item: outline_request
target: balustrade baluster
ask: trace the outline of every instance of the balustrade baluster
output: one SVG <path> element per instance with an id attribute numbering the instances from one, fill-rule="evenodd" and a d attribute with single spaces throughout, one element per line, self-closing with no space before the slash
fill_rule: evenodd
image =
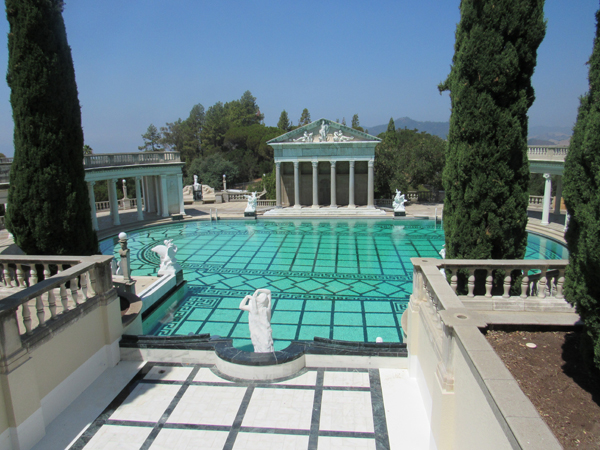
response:
<path id="1" fill-rule="evenodd" d="M 41 327 L 45 326 L 45 316 L 43 300 L 41 295 L 36 297 L 36 311 L 39 324 Z M 31 286 L 32 286 L 38 283 L 38 278 L 37 269 L 34 263 L 30 268 L 30 272 Z"/>
<path id="2" fill-rule="evenodd" d="M 57 309 L 55 296 L 53 288 L 48 291 L 48 303 L 51 316 L 51 320 L 52 319 L 56 318 L 57 314 Z M 44 279 L 49 279 L 51 276 L 51 272 L 48 264 L 44 264 Z"/>
<path id="3" fill-rule="evenodd" d="M 523 275 L 521 287 L 521 293 L 520 297 L 524 299 L 527 298 L 529 289 L 529 284 L 528 269 L 526 268 L 522 270 Z"/>
<path id="4" fill-rule="evenodd" d="M 508 298 L 510 297 L 509 290 L 510 292 L 511 277 L 511 273 L 510 269 L 506 269 L 507 273 L 505 274 L 503 286 L 504 290 L 502 298 Z"/>
<path id="5" fill-rule="evenodd" d="M 76 277 L 70 280 L 70 290 L 72 299 L 75 305 L 75 306 L 79 305 L 79 298 L 78 278 Z"/>
<path id="6" fill-rule="evenodd" d="M 87 274 L 89 279 L 88 286 L 88 291 L 90 291 L 90 297 L 97 295 L 98 291 L 97 289 L 96 278 L 96 271 L 95 267 L 92 267 Z"/>
<path id="7" fill-rule="evenodd" d="M 468 297 L 474 297 L 475 277 L 475 269 L 473 268 L 474 269 L 469 269 L 468 286 Z"/>
<path id="8" fill-rule="evenodd" d="M 451 275 L 450 278 L 450 284 L 451 288 L 456 295 L 457 289 L 457 284 L 458 276 L 457 278 L 458 269 L 456 269 L 452 267 L 445 266 L 445 269 L 446 273 Z"/>
<path id="9" fill-rule="evenodd" d="M 546 296 L 546 274 L 547 270 L 546 268 L 542 268 L 539 280 L 537 284 L 537 296 L 540 298 L 545 298 Z"/>
<path id="10" fill-rule="evenodd" d="M 5 286 L 9 288 L 12 288 L 12 277 L 10 271 L 9 264 L 7 263 L 4 267 L 4 272 Z"/>
<path id="11" fill-rule="evenodd" d="M 88 278 L 88 274 L 89 273 L 85 272 L 80 275 L 80 277 L 81 291 L 83 295 L 83 298 L 86 299 L 90 298 L 88 295 L 88 284 L 87 280 Z"/>
<path id="12" fill-rule="evenodd" d="M 31 334 L 32 326 L 32 322 L 31 315 L 29 307 L 29 302 L 27 301 L 22 304 L 22 314 L 23 322 L 26 332 L 26 334 Z"/>
<path id="13" fill-rule="evenodd" d="M 490 298 L 492 297 L 491 290 L 492 292 L 493 280 L 493 270 L 489 269 L 487 270 L 486 271 L 486 292 L 485 297 Z"/>
<path id="14" fill-rule="evenodd" d="M 69 310 L 68 305 L 68 299 L 67 292 L 66 283 L 62 283 L 60 286 L 60 292 L 61 302 L 63 309 L 63 313 L 67 312 Z M 58 267 L 58 274 L 61 274 L 64 270 L 61 264 Z"/>
<path id="15" fill-rule="evenodd" d="M 563 299 L 564 297 L 563 288 L 565 279 L 564 277 L 564 273 L 565 273 L 564 269 L 559 269 L 557 278 L 556 289 L 556 293 L 555 297 L 558 299 Z"/>
<path id="16" fill-rule="evenodd" d="M 16 270 L 17 286 L 24 287 L 26 287 L 24 275 L 22 265 L 20 264 L 16 264 Z"/>

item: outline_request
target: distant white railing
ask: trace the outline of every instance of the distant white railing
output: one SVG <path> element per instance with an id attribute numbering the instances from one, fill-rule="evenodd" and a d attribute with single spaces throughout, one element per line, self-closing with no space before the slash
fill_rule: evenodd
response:
<path id="1" fill-rule="evenodd" d="M 528 146 L 528 156 L 529 160 L 536 161 L 564 161 L 566 157 L 568 151 L 568 147 L 564 146 Z"/>
<path id="2" fill-rule="evenodd" d="M 257 200 L 257 206 L 261 206 L 265 207 L 276 206 L 276 201 L 275 199 L 271 200 L 259 200 L 261 199 Z"/>
<path id="3" fill-rule="evenodd" d="M 137 198 L 132 199 L 127 199 L 127 202 L 129 202 L 129 207 L 125 209 L 125 201 L 122 199 L 118 200 L 119 210 L 130 209 L 137 209 Z M 96 203 L 96 211 L 103 211 L 110 210 L 110 201 L 101 201 Z M 144 200 L 142 197 L 142 206 L 144 206 Z"/>
<path id="4" fill-rule="evenodd" d="M 137 165 L 182 162 L 181 161 L 179 152 L 139 152 L 137 153 L 94 154 L 84 156 L 84 169 L 92 168 L 128 165 Z"/>

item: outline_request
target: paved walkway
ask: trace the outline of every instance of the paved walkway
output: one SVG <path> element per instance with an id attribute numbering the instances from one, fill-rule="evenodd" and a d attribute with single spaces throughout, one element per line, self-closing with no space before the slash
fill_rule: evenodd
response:
<path id="1" fill-rule="evenodd" d="M 122 361 L 123 367 L 110 369 L 49 426 L 46 437 L 33 449 L 48 450 L 69 448 L 74 450 L 143 449 L 261 449 L 348 449 L 430 449 L 429 423 L 416 379 L 410 378 L 406 369 L 337 369 L 309 368 L 289 379 L 272 383 L 224 379 L 212 365 L 148 363 L 141 367 L 130 361 Z M 122 390 L 116 395 L 115 384 Z"/>

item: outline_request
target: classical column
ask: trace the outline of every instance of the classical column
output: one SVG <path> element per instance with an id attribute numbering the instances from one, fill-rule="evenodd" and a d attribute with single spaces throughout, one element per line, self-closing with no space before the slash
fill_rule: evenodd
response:
<path id="1" fill-rule="evenodd" d="M 94 188 L 95 182 L 91 181 L 87 182 L 88 188 L 89 199 L 91 212 L 92 225 L 94 230 L 97 231 L 99 230 L 97 216 Z"/>
<path id="2" fill-rule="evenodd" d="M 135 177 L 136 198 L 137 214 L 137 218 L 139 221 L 144 220 L 143 210 L 142 206 L 141 177 Z"/>
<path id="3" fill-rule="evenodd" d="M 154 181 L 155 201 L 156 210 L 156 214 L 160 216 L 162 212 L 162 192 L 161 188 L 160 177 L 159 176 L 155 176 L 153 177 Z"/>
<path id="4" fill-rule="evenodd" d="M 280 208 L 282 207 L 281 200 L 281 162 L 277 162 L 275 163 L 276 167 L 276 208 Z"/>
<path id="5" fill-rule="evenodd" d="M 558 215 L 560 214 L 560 209 L 562 198 L 562 176 L 558 176 L 557 179 L 556 189 L 555 204 L 554 213 Z"/>
<path id="6" fill-rule="evenodd" d="M 332 161 L 330 162 L 331 168 L 331 196 L 330 207 L 333 208 L 337 208 L 336 199 L 336 161 Z"/>
<path id="7" fill-rule="evenodd" d="M 313 197 L 313 201 L 312 208 L 316 208 L 317 209 L 319 208 L 318 191 L 318 161 L 312 161 L 312 183 Z"/>
<path id="8" fill-rule="evenodd" d="M 299 164 L 298 160 L 293 162 L 294 166 L 294 200 L 295 198 L 294 208 L 301 208 L 300 201 L 300 196 L 299 175 Z"/>
<path id="9" fill-rule="evenodd" d="M 148 177 L 143 175 L 142 180 L 143 190 L 144 208 L 144 212 L 150 212 L 149 209 L 149 203 Z"/>
<path id="10" fill-rule="evenodd" d="M 356 207 L 355 204 L 355 195 L 354 197 L 355 191 L 355 180 L 354 182 L 355 176 L 355 162 L 356 161 L 353 160 L 349 161 L 349 203 L 348 208 L 352 209 Z"/>
<path id="11" fill-rule="evenodd" d="M 551 176 L 549 173 L 545 173 L 544 175 L 545 181 L 545 185 L 543 203 L 542 221 L 541 224 L 544 225 L 549 225 L 549 215 L 551 199 L 551 195 L 552 185 Z"/>
<path id="12" fill-rule="evenodd" d="M 108 186 L 108 190 L 110 207 L 110 212 L 113 222 L 113 226 L 117 226 L 120 225 L 119 210 L 118 200 L 116 188 L 117 179 L 107 179 Z"/>
<path id="13" fill-rule="evenodd" d="M 369 160 L 368 163 L 368 201 L 367 208 L 374 208 L 374 160 Z"/>
<path id="14" fill-rule="evenodd" d="M 175 177 L 177 177 L 177 188 L 179 203 L 179 214 L 185 214 L 183 195 L 183 185 L 182 174 L 179 174 Z"/>
<path id="15" fill-rule="evenodd" d="M 167 179 L 166 175 L 160 175 L 161 195 L 161 207 L 162 217 L 169 217 L 168 193 L 167 186 Z"/>

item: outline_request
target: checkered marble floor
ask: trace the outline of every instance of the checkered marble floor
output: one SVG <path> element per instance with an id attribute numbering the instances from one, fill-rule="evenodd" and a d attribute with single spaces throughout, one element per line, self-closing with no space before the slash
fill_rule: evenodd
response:
<path id="1" fill-rule="evenodd" d="M 415 380 L 409 378 L 406 369 L 307 369 L 291 379 L 271 383 L 224 379 L 213 366 L 158 363 L 148 363 L 72 446 L 72 450 L 145 449 L 228 449 L 291 449 L 357 449 L 428 448 L 429 426 Z"/>

